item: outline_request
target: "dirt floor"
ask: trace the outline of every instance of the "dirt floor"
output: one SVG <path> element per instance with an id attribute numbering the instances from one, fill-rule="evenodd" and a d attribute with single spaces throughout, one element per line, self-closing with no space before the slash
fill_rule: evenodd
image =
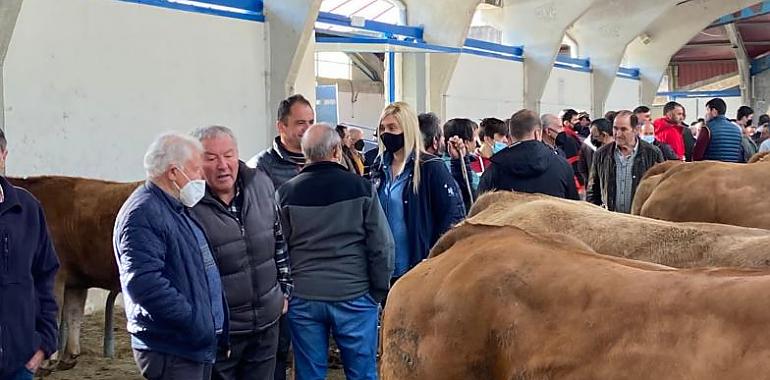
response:
<path id="1" fill-rule="evenodd" d="M 125 315 L 122 309 L 116 306 L 115 315 L 115 334 L 116 340 L 115 359 L 102 358 L 103 322 L 104 315 L 102 311 L 85 317 L 81 338 L 81 353 L 76 366 L 72 369 L 64 371 L 58 371 L 44 378 L 54 380 L 137 380 L 142 379 L 134 362 L 130 345 L 130 338 L 125 329 Z M 344 380 L 344 374 L 341 369 L 330 369 L 328 380 Z"/>

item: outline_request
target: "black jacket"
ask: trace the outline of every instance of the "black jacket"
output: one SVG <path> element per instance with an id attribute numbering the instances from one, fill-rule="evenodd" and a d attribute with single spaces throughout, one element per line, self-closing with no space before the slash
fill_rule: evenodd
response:
<path id="1" fill-rule="evenodd" d="M 573 171 L 568 162 L 540 141 L 530 140 L 515 144 L 492 156 L 492 164 L 482 175 L 478 193 L 483 193 L 488 191 L 501 190 L 516 191 L 530 193 L 540 193 L 563 198 L 578 200 L 579 196 L 575 184 Z"/>
<path id="2" fill-rule="evenodd" d="M 53 293 L 54 277 L 60 265 L 50 239 L 42 207 L 38 201 L 27 191 L 13 186 L 4 178 L 0 176 L 0 181 L 5 199 L 0 205 L 0 279 L 0 378 L 6 378 L 26 364 L 38 349 L 42 349 L 47 357 L 57 350 L 57 307 Z"/>
<path id="3" fill-rule="evenodd" d="M 615 156 L 616 144 L 615 142 L 603 146 L 595 152 L 591 168 L 587 190 L 586 199 L 587 201 L 597 205 L 604 206 L 611 211 L 615 211 L 616 207 L 616 171 Z M 646 171 L 656 164 L 664 161 L 663 155 L 658 148 L 644 141 L 639 140 L 636 154 L 632 168 L 632 201 L 639 183 Z"/>
<path id="4" fill-rule="evenodd" d="M 658 139 L 654 140 L 653 145 L 659 149 L 663 155 L 664 159 L 667 160 L 679 160 L 679 158 L 673 150 L 670 145 L 667 144 L 659 141 L 657 140 Z"/>
<path id="5" fill-rule="evenodd" d="M 283 146 L 280 141 L 280 137 L 276 137 L 272 147 L 251 158 L 246 164 L 250 167 L 256 167 L 262 169 L 271 179 L 276 189 L 280 187 L 284 183 L 298 174 L 305 163 L 303 158 L 294 158 Z"/>
<path id="6" fill-rule="evenodd" d="M 279 219 L 272 182 L 264 172 L 258 169 L 248 168 L 242 161 L 239 166 L 238 179 L 240 183 L 242 200 L 240 221 L 208 190 L 205 196 L 191 211 L 206 232 L 218 267 L 230 311 L 230 333 L 234 334 L 258 332 L 272 326 L 281 316 L 284 296 L 277 281 L 275 226 Z"/>

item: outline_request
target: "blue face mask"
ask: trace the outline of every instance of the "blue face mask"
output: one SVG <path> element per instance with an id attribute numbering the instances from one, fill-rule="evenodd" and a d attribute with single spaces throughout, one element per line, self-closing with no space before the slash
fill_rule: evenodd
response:
<path id="1" fill-rule="evenodd" d="M 653 135 L 646 135 L 644 136 L 640 136 L 642 140 L 646 142 L 651 144 L 654 143 L 655 139 L 655 136 Z"/>
<path id="2" fill-rule="evenodd" d="M 495 141 L 493 148 L 493 154 L 495 154 L 503 150 L 508 147 L 508 145 L 504 143 Z"/>

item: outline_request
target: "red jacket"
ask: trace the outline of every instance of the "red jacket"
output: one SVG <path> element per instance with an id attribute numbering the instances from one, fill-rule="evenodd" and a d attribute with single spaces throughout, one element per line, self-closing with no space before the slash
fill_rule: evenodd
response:
<path id="1" fill-rule="evenodd" d="M 682 135 L 683 129 L 683 125 L 675 124 L 665 118 L 660 118 L 653 121 L 655 136 L 656 140 L 669 145 L 680 160 L 684 158 L 685 151 L 684 140 Z"/>

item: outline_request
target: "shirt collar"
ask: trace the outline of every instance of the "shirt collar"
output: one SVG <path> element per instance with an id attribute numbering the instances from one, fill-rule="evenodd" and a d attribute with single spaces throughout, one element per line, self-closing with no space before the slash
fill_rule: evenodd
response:
<path id="1" fill-rule="evenodd" d="M 636 140 L 636 143 L 633 149 L 632 154 L 628 157 L 633 157 L 637 153 L 639 145 L 640 145 L 640 140 L 638 137 Z M 615 143 L 615 153 L 621 157 L 625 157 L 621 152 L 619 148 L 618 147 L 617 143 Z"/>

